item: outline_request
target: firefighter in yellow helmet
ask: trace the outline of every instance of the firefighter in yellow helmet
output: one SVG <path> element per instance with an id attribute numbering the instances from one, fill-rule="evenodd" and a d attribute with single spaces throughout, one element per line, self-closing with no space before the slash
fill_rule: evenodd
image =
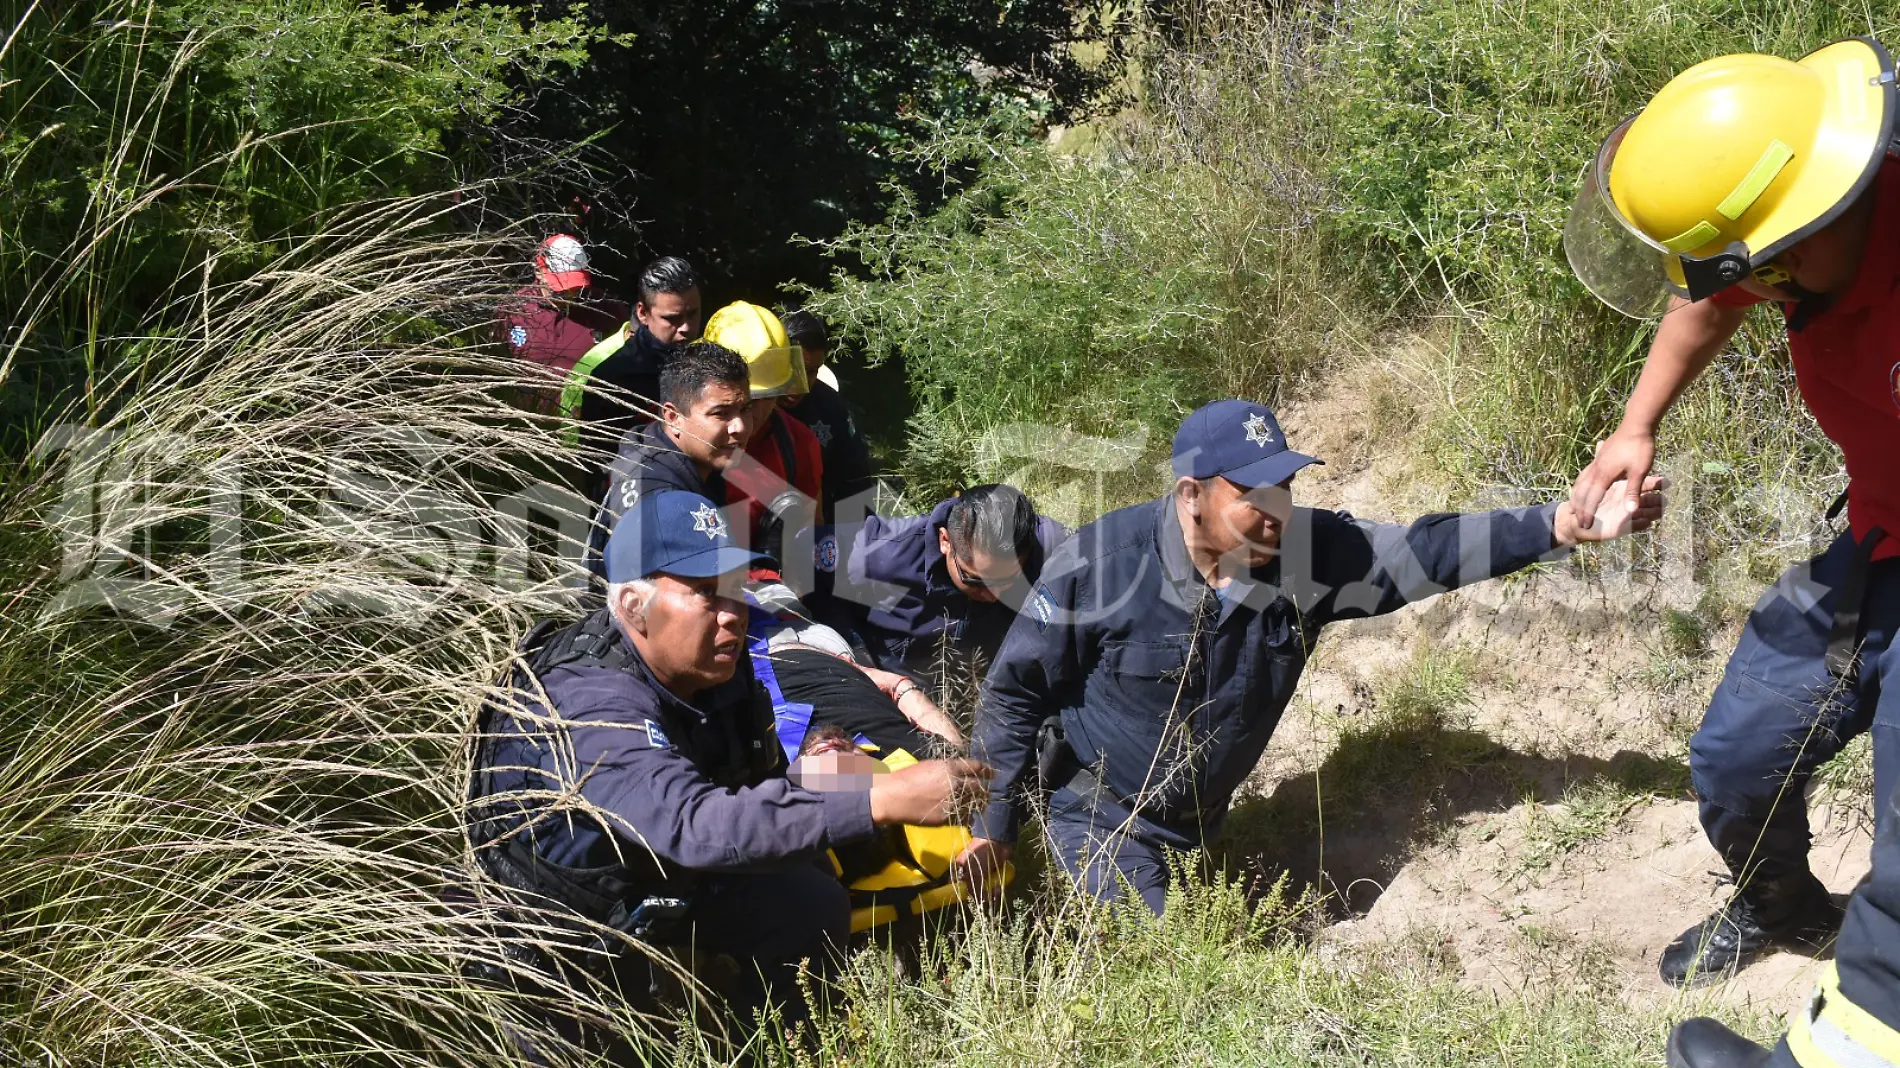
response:
<path id="1" fill-rule="evenodd" d="M 1718 356 L 1752 304 L 1773 301 L 1786 316 L 1798 387 L 1824 432 L 1841 448 L 1850 479 L 1849 530 L 1819 556 L 1790 572 L 1757 604 L 1691 746 L 1691 768 L 1705 831 L 1733 874 L 1736 890 L 1726 905 L 1682 934 L 1659 958 L 1663 978 L 1676 986 L 1722 978 L 1771 948 L 1821 945 L 1833 937 L 1842 913 L 1808 867 L 1809 831 L 1802 790 L 1814 770 L 1860 733 L 1873 729 L 1880 834 L 1891 842 L 1895 819 L 1888 798 L 1900 760 L 1900 553 L 1900 246 L 1900 164 L 1888 156 L 1896 112 L 1893 60 L 1877 41 L 1841 40 L 1793 61 L 1765 55 L 1728 55 L 1690 67 L 1665 85 L 1642 111 L 1609 133 L 1587 171 L 1563 237 L 1567 258 L 1589 290 L 1619 312 L 1662 320 L 1622 421 L 1574 486 L 1573 503 L 1582 523 L 1635 502 L 1605 494 L 1617 479 L 1639 485 L 1655 461 L 1657 428 L 1673 403 Z M 1709 1021 L 1695 1021 L 1671 1037 L 1671 1060 L 1687 1064 L 1746 1063 L 1739 1050 L 1768 1055 Z M 1877 950 L 1887 958 L 1900 948 L 1900 921 L 1889 918 Z M 1842 943 L 1841 988 L 1858 1003 L 1848 953 Z"/>
<path id="2" fill-rule="evenodd" d="M 781 399 L 801 397 L 809 390 L 802 353 L 773 311 L 740 300 L 717 310 L 706 323 L 702 340 L 733 350 L 746 361 L 750 376 L 751 409 L 747 421 L 753 429 L 745 453 L 751 462 L 738 462 L 727 473 L 727 482 L 748 497 L 754 533 L 753 547 L 783 563 L 796 564 L 809 572 L 811 527 L 822 521 L 823 456 L 821 443 L 810 427 L 777 407 Z M 788 574 L 784 576 L 796 589 L 810 589 L 809 574 Z"/>

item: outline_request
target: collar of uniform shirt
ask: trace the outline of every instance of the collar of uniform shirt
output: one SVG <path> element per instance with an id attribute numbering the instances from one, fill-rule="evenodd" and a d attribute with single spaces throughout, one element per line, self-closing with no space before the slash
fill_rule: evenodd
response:
<path id="1" fill-rule="evenodd" d="M 630 654 L 629 663 L 633 674 L 649 687 L 659 703 L 685 713 L 695 722 L 707 723 L 717 716 L 734 714 L 733 709 L 744 709 L 752 699 L 752 674 L 749 661 L 742 657 L 740 667 L 729 680 L 701 691 L 689 699 L 672 692 L 659 680 L 617 620 L 610 619 L 612 628 L 611 640 L 624 645 Z"/>
<path id="2" fill-rule="evenodd" d="M 1188 552 L 1174 494 L 1169 492 L 1159 503 L 1156 540 L 1164 580 L 1162 594 L 1166 603 L 1193 613 L 1207 585 Z M 1258 607 L 1273 597 L 1264 595 L 1272 593 L 1279 564 L 1277 557 L 1261 568 L 1253 569 L 1246 575 L 1233 577 L 1226 586 L 1214 588 L 1221 605 L 1220 622 L 1224 624 L 1239 605 L 1248 604 Z"/>

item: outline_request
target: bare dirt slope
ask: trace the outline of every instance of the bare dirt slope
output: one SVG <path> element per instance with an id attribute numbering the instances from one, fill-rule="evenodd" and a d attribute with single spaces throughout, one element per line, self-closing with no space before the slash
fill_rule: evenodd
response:
<path id="1" fill-rule="evenodd" d="M 1644 1001 L 1678 996 L 1655 977 L 1660 947 L 1725 899 L 1720 862 L 1701 834 L 1687 777 L 1686 745 L 1747 605 L 1684 588 L 1692 577 L 1663 563 L 1626 573 L 1613 562 L 1600 574 L 1592 563 L 1455 592 L 1383 620 L 1337 627 L 1321 644 L 1302 690 L 1229 828 L 1228 865 L 1319 887 L 1335 895 L 1326 939 L 1348 944 L 1401 943 L 1427 951 L 1470 983 L 1503 991 L 1587 985 Z M 1283 420 L 1291 443 L 1330 461 L 1300 478 L 1301 503 L 1346 508 L 1367 518 L 1408 519 L 1439 504 L 1430 476 L 1388 458 L 1416 454 L 1385 436 L 1406 410 L 1404 381 L 1350 376 L 1320 402 L 1289 408 Z M 1865 800 L 1844 786 L 1816 796 L 1814 868 L 1833 890 L 1846 892 L 1866 870 L 1869 820 Z M 1806 995 L 1818 965 L 1808 957 L 1781 953 L 1710 991 L 1690 995 L 1768 1011 L 1787 1011 Z"/>

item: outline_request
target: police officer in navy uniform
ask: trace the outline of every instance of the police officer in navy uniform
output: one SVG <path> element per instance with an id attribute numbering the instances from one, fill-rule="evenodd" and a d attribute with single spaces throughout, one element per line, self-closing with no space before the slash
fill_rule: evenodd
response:
<path id="1" fill-rule="evenodd" d="M 596 514 L 586 561 L 591 572 L 605 576 L 603 550 L 617 522 L 643 494 L 669 489 L 693 491 L 724 505 L 731 499 L 724 475 L 741 456 L 753 429 L 748 412 L 749 376 L 745 362 L 734 352 L 717 345 L 703 343 L 682 349 L 660 374 L 661 418 L 627 431 L 607 472 L 607 486 Z"/>
<path id="2" fill-rule="evenodd" d="M 758 1007 L 769 996 L 801 1007 L 793 976 L 801 959 L 823 968 L 848 935 L 849 905 L 845 889 L 821 860 L 825 849 L 871 837 L 879 825 L 949 823 L 956 809 L 985 794 L 981 768 L 968 760 L 930 761 L 879 777 L 872 788 L 818 793 L 788 782 L 769 701 L 748 667 L 743 578 L 756 555 L 732 545 L 721 510 L 701 494 L 665 489 L 641 497 L 607 544 L 608 606 L 551 635 L 533 634 L 506 696 L 484 711 L 470 810 L 470 835 L 486 873 L 527 901 L 553 902 L 576 943 L 543 969 L 554 982 L 568 969 L 583 968 L 640 992 L 645 955 L 627 951 L 626 939 L 732 957 L 743 965 L 733 999 L 740 1010 Z M 556 1016 L 546 1023 L 566 1040 L 601 1048 L 603 1043 L 574 1019 Z"/>
<path id="3" fill-rule="evenodd" d="M 908 675 L 937 699 L 945 677 L 969 661 L 993 659 L 1043 562 L 1068 533 L 1058 522 L 1037 515 L 1031 502 L 1017 489 L 1003 484 L 982 484 L 940 503 L 926 516 L 887 519 L 872 514 L 857 530 L 820 531 L 817 541 L 816 586 L 811 602 L 819 618 L 853 637 L 861 660 L 878 668 Z"/>
<path id="4" fill-rule="evenodd" d="M 1424 517 L 1408 526 L 1361 521 L 1343 512 L 1292 507 L 1294 474 L 1318 459 L 1290 450 L 1271 411 L 1246 400 L 1224 400 L 1202 407 L 1183 421 L 1174 442 L 1175 487 L 1160 500 L 1116 511 L 1083 528 L 1059 548 L 1011 629 L 986 682 L 972 754 L 995 768 L 990 805 L 974 824 L 975 841 L 957 860 L 967 875 L 979 875 L 1006 857 L 1038 766 L 1052 791 L 1046 828 L 1054 855 L 1090 894 L 1118 898 L 1123 878 L 1155 913 L 1163 909 L 1168 880 L 1165 850 L 1194 850 L 1218 832 L 1235 790 L 1255 768 L 1325 624 L 1386 613 L 1435 593 L 1553 558 L 1580 540 L 1601 540 L 1652 524 L 1662 511 L 1661 484 L 1652 480 L 1640 509 L 1613 526 L 1581 531 L 1570 504 Z"/>

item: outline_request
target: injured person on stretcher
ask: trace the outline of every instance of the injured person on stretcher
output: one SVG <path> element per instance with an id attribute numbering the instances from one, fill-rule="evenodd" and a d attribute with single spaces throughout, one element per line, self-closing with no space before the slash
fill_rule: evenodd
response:
<path id="1" fill-rule="evenodd" d="M 819 792 L 868 790 L 877 776 L 929 758 L 961 752 L 966 742 L 956 723 L 909 677 L 856 663 L 846 640 L 834 629 L 812 621 L 792 591 L 780 584 L 757 584 L 747 590 L 752 609 L 748 631 L 748 647 L 755 676 L 771 696 L 777 735 L 791 766 L 787 777 L 800 786 Z M 876 837 L 829 851 L 833 870 L 850 890 L 854 935 L 908 916 L 920 916 L 963 900 L 968 888 L 951 878 L 950 861 L 970 842 L 967 827 L 888 827 Z M 1005 869 L 998 878 L 1005 885 L 1014 873 Z"/>

